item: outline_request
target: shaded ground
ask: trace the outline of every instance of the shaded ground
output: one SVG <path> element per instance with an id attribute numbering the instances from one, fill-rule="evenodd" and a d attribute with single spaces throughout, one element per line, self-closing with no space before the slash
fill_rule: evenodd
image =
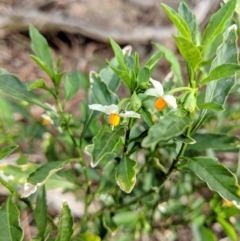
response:
<path id="1" fill-rule="evenodd" d="M 134 45 L 134 50 L 139 52 L 143 62 L 152 52 L 151 41 L 159 42 L 173 50 L 175 49 L 171 35 L 175 31 L 159 4 L 163 2 L 176 9 L 179 4 L 178 0 L 165 1 L 151 0 L 147 1 L 141 0 L 118 1 L 104 0 L 106 1 L 98 0 L 91 1 L 83 0 L 72 1 L 64 0 L 58 0 L 54 1 L 40 0 L 33 1 L 27 0 L 20 0 L 12 1 L 10 0 L 0 1 L 0 36 L 2 36 L 0 43 L 1 56 L 0 61 L 1 66 L 24 80 L 32 80 L 44 76 L 29 57 L 30 51 L 30 43 L 27 33 L 29 24 L 34 24 L 47 38 L 53 49 L 54 55 L 61 55 L 63 58 L 63 68 L 68 72 L 74 69 L 78 69 L 86 74 L 91 70 L 98 70 L 101 66 L 105 64 L 105 58 L 112 58 L 112 52 L 107 41 L 107 37 L 110 36 L 123 45 L 130 44 Z M 218 1 L 209 1 L 212 3 L 205 3 L 206 1 L 189 0 L 189 5 L 196 11 L 198 21 L 203 24 L 208 17 L 209 11 L 214 11 L 218 5 Z M 156 71 L 158 78 L 161 78 L 161 71 L 159 74 L 157 69 Z"/>

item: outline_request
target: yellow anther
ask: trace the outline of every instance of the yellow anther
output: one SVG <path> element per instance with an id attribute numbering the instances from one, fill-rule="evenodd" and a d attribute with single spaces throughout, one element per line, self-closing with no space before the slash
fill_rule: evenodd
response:
<path id="1" fill-rule="evenodd" d="M 160 111 L 164 109 L 167 105 L 166 101 L 162 98 L 161 97 L 156 100 L 154 105 L 157 110 Z"/>
<path id="2" fill-rule="evenodd" d="M 120 119 L 120 115 L 119 114 L 113 113 L 114 114 L 110 114 L 109 120 L 109 124 L 113 126 L 115 126 L 119 125 Z"/>
<path id="3" fill-rule="evenodd" d="M 42 123 L 44 125 L 51 125 L 52 124 L 50 120 L 46 118 L 43 118 Z"/>

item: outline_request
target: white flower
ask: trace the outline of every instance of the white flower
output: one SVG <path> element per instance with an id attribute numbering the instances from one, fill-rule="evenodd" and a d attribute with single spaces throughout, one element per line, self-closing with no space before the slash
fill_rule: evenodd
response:
<path id="1" fill-rule="evenodd" d="M 113 126 L 117 126 L 118 125 L 120 121 L 120 117 L 127 117 L 140 118 L 140 114 L 137 113 L 133 111 L 119 111 L 119 107 L 118 106 L 114 104 L 107 106 L 106 105 L 104 106 L 100 104 L 91 104 L 93 105 L 89 105 L 89 108 L 93 110 L 97 110 L 98 111 L 103 112 L 109 115 L 109 124 Z"/>
<path id="2" fill-rule="evenodd" d="M 53 119 L 47 114 L 43 114 L 41 115 L 42 119 L 42 124 L 45 125 L 53 125 L 54 123 Z"/>
<path id="3" fill-rule="evenodd" d="M 149 89 L 145 92 L 148 95 L 158 97 L 158 98 L 155 103 L 155 108 L 160 111 L 164 109 L 167 106 L 174 110 L 178 109 L 177 108 L 176 98 L 174 96 L 170 95 L 165 95 L 164 92 L 162 84 L 158 81 L 154 80 L 155 79 L 150 78 L 150 81 L 154 87 Z"/>
<path id="4" fill-rule="evenodd" d="M 126 45 L 128 46 L 125 46 L 122 50 L 123 55 L 130 56 L 132 51 L 132 46 L 130 45 Z"/>
<path id="5" fill-rule="evenodd" d="M 48 110 L 44 113 L 41 115 L 42 119 L 42 124 L 45 125 L 54 125 L 54 120 L 59 119 L 59 115 L 55 107 L 55 106 L 48 104 L 50 103 L 45 103 L 45 104 L 48 108 Z M 59 133 L 62 133 L 63 132 L 61 126 L 57 126 L 57 129 Z"/>

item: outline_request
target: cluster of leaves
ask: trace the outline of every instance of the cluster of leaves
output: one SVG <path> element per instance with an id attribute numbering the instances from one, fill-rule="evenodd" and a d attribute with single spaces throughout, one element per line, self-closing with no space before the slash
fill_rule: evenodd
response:
<path id="1" fill-rule="evenodd" d="M 31 57 L 48 76 L 53 85 L 41 78 L 26 85 L 13 75 L 0 68 L 1 109 L 2 113 L 1 123 L 3 130 L 0 142 L 6 146 L 0 150 L 0 160 L 16 150 L 22 141 L 23 136 L 29 140 L 34 136 L 42 141 L 47 162 L 38 164 L 30 162 L 26 157 L 26 153 L 22 153 L 16 165 L 2 164 L 0 168 L 6 178 L 0 177 L 0 181 L 11 193 L 0 209 L 0 240 L 23 240 L 23 231 L 19 221 L 20 213 L 27 209 L 34 211 L 34 219 L 38 232 L 32 240 L 36 241 L 53 240 L 57 241 L 108 240 L 138 240 L 141 235 L 153 235 L 158 228 L 171 230 L 171 241 L 176 238 L 176 225 L 190 225 L 195 240 L 218 240 L 212 228 L 215 223 L 220 224 L 223 232 L 233 240 L 237 240 L 237 232 L 240 228 L 240 221 L 237 216 L 240 205 L 240 188 L 237 183 L 240 172 L 238 168 L 235 176 L 233 166 L 229 167 L 217 159 L 217 153 L 225 151 L 238 152 L 239 138 L 234 135 L 236 126 L 240 113 L 232 103 L 228 104 L 226 100 L 232 90 L 233 95 L 239 92 L 238 85 L 233 89 L 240 66 L 238 62 L 237 35 L 238 27 L 233 22 L 233 14 L 239 7 L 236 0 L 229 0 L 212 16 L 201 36 L 195 17 L 185 3 L 180 3 L 178 13 L 163 3 L 163 9 L 178 30 L 178 35 L 173 36 L 179 51 L 185 62 L 188 75 L 186 79 L 182 77 L 180 65 L 176 56 L 162 45 L 155 43 L 156 51 L 141 68 L 138 52 L 131 55 L 129 46 L 122 50 L 114 40 L 109 38 L 115 57 L 98 73 L 90 72 L 88 81 L 78 70 L 68 74 L 61 72 L 61 57 L 54 64 L 51 52 L 46 40 L 34 27 L 30 26 L 31 47 L 34 53 Z M 162 81 L 166 94 L 176 94 L 178 108 L 175 112 L 167 108 L 160 112 L 156 111 L 154 107 L 155 99 L 145 94 L 150 85 L 150 78 L 159 60 L 164 56 L 171 66 L 171 77 Z M 74 222 L 68 202 L 63 202 L 61 215 L 57 223 L 48 215 L 47 190 L 56 187 L 61 187 L 75 195 L 77 199 L 84 203 L 84 211 L 79 222 Z M 112 128 L 104 117 L 100 119 L 96 118 L 100 113 L 90 109 L 89 105 L 96 104 L 103 106 L 117 105 L 121 112 L 130 110 L 138 113 L 142 118 L 121 119 L 120 124 Z M 76 96 L 79 89 L 86 91 L 86 101 L 80 103 L 81 119 L 65 111 L 66 103 Z M 52 124 L 56 129 L 45 138 L 44 133 L 50 130 L 28 113 L 30 105 L 38 105 L 46 111 L 47 124 Z M 12 112 L 18 112 L 28 120 L 28 125 L 14 122 Z M 121 82 L 125 86 L 128 96 L 120 100 L 117 94 Z M 90 211 L 90 205 L 97 201 L 101 202 L 101 208 L 95 212 Z M 45 97 L 54 99 L 56 108 L 43 102 Z M 47 94 L 41 98 L 34 93 L 34 89 L 42 89 Z M 210 195 L 200 196 L 201 191 L 207 187 Z M 20 194 L 17 189 L 24 186 L 24 192 Z M 6 100 L 10 96 L 20 101 Z M 65 90 L 62 96 L 61 86 Z M 16 134 L 18 129 L 24 132 Z"/>

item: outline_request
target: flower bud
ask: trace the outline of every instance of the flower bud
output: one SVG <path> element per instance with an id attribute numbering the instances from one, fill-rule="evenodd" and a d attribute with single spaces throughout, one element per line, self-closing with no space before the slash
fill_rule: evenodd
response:
<path id="1" fill-rule="evenodd" d="M 142 82 L 139 86 L 139 88 L 143 91 L 147 90 L 149 86 L 149 81 L 145 82 Z"/>
<path id="2" fill-rule="evenodd" d="M 191 113 L 195 110 L 196 106 L 196 104 L 195 91 L 192 91 L 188 93 L 187 94 L 185 98 L 184 103 L 183 105 L 185 110 L 189 111 Z"/>
<path id="3" fill-rule="evenodd" d="M 142 102 L 136 93 L 135 91 L 131 97 L 130 102 L 131 109 L 134 111 L 137 111 L 141 108 L 142 104 Z"/>

